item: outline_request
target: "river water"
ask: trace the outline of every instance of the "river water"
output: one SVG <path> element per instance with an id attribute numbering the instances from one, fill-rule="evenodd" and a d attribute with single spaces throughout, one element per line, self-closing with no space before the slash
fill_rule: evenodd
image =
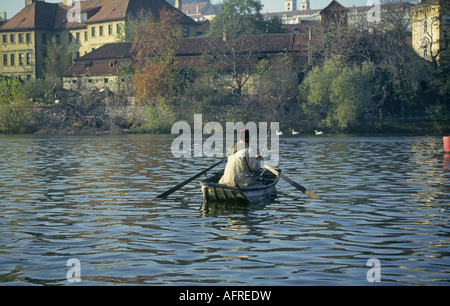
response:
<path id="1" fill-rule="evenodd" d="M 0 285 L 121 285 L 267 285 L 276 286 L 317 285 L 449 285 L 450 278 L 450 156 L 444 156 L 441 137 L 410 137 L 304 136 L 280 138 L 280 165 L 285 175 L 320 195 L 320 200 L 310 199 L 285 181 L 280 181 L 275 195 L 267 200 L 245 207 L 228 206 L 204 207 L 198 180 L 187 185 L 164 200 L 152 201 L 155 196 L 214 163 L 215 158 L 173 158 L 170 149 L 173 136 L 123 135 L 117 136 L 0 136 Z M 78 261 L 78 266 L 67 263 L 72 257 Z M 80 282 L 70 282 L 75 275 L 80 275 Z M 372 265 L 370 259 L 375 259 L 376 265 Z"/>

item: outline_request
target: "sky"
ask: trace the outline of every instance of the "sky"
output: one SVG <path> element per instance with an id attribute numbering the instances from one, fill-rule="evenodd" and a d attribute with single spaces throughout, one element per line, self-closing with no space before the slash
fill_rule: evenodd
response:
<path id="1" fill-rule="evenodd" d="M 25 4 L 25 0 L 0 0 L 0 11 L 6 11 L 8 20 L 15 15 L 23 8 Z M 271 12 L 281 12 L 285 10 L 285 0 L 260 0 L 264 6 L 262 13 Z M 343 6 L 350 7 L 354 5 L 359 6 L 363 6 L 367 4 L 368 0 L 338 0 Z M 330 0 L 310 0 L 311 9 L 322 9 L 332 1 Z M 55 3 L 62 2 L 62 0 L 45 0 L 46 2 Z M 220 2 L 220 0 L 212 0 L 213 3 Z M 297 0 L 299 5 L 302 0 Z"/>

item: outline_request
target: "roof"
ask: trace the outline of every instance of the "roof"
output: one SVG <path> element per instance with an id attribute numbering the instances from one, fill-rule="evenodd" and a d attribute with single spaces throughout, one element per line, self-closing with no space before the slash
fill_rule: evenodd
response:
<path id="1" fill-rule="evenodd" d="M 130 58 L 132 55 L 130 51 L 132 47 L 132 42 L 120 42 L 118 43 L 112 43 L 103 45 L 100 47 L 79 58 L 75 59 L 75 62 L 82 61 L 91 61 L 107 59 Z"/>
<path id="2" fill-rule="evenodd" d="M 408 9 L 415 5 L 414 4 L 407 2 L 398 2 L 396 3 L 389 3 L 381 4 L 381 9 L 384 10 L 395 10 L 400 9 L 398 10 L 404 9 Z M 350 13 L 359 12 L 366 12 L 372 9 L 373 9 L 374 6 L 354 6 L 350 8 Z"/>
<path id="3" fill-rule="evenodd" d="M 136 15 L 143 10 L 151 10 L 156 19 L 159 17 L 159 12 L 164 9 L 176 11 L 180 16 L 180 22 L 184 24 L 197 24 L 194 20 L 176 9 L 164 0 L 87 0 L 85 1 L 80 1 L 80 8 L 82 13 L 87 13 L 88 17 L 86 21 L 82 22 L 69 22 L 67 19 L 67 14 L 72 7 L 66 6 L 62 3 L 49 3 L 42 1 L 36 1 L 25 7 L 17 14 L 12 18 L 1 26 L 0 30 L 37 29 L 55 30 L 60 29 L 70 29 L 84 27 L 88 24 L 117 20 L 124 20 Z"/>
<path id="4" fill-rule="evenodd" d="M 327 6 L 320 11 L 321 14 L 329 10 L 337 9 L 342 10 L 346 10 L 348 11 L 349 9 L 340 4 L 338 1 L 334 0 L 332 0 Z"/>
<path id="5" fill-rule="evenodd" d="M 111 68 L 109 64 L 112 61 L 122 62 L 131 60 L 133 58 L 132 49 L 132 42 L 123 42 L 121 43 L 114 43 L 106 44 L 80 58 L 76 59 L 74 65 L 63 75 L 67 77 L 70 76 L 84 75 L 107 74 L 115 73 L 115 67 Z M 246 37 L 245 43 L 259 54 L 276 54 L 286 51 L 300 51 L 305 49 L 306 43 L 304 35 L 288 34 L 267 34 L 263 35 L 254 35 Z M 182 38 L 180 46 L 176 53 L 178 60 L 184 63 L 195 62 L 191 59 L 199 59 L 202 54 L 207 53 L 224 43 L 222 37 L 199 37 L 197 38 Z"/>
<path id="6" fill-rule="evenodd" d="M 31 29 L 53 29 L 56 12 L 58 9 L 58 4 L 37 1 L 32 4 L 27 6 L 12 18 L 3 24 L 0 28 L 2 30 Z M 36 18 L 37 15 L 40 18 Z"/>
<path id="7" fill-rule="evenodd" d="M 182 10 L 185 14 L 189 14 L 191 15 L 196 14 L 200 14 L 205 7 L 210 4 L 207 2 L 198 2 L 200 3 L 182 4 Z"/>
<path id="8" fill-rule="evenodd" d="M 287 30 L 287 31 L 291 33 L 295 32 L 302 33 L 309 33 L 309 30 L 312 30 L 313 32 L 317 32 L 321 30 L 321 25 L 320 20 L 303 20 L 299 23 L 295 24 L 282 24 L 282 28 Z"/>
<path id="9" fill-rule="evenodd" d="M 319 10 L 296 10 L 294 11 L 277 12 L 273 13 L 266 13 L 262 14 L 264 18 L 269 19 L 267 18 L 276 17 L 282 18 L 286 16 L 286 17 L 290 17 L 306 15 L 312 15 L 317 14 L 321 11 Z"/>

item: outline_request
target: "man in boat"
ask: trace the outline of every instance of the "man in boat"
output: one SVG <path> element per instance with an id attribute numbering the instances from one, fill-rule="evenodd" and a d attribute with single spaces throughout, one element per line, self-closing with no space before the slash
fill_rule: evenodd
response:
<path id="1" fill-rule="evenodd" d="M 262 168 L 262 162 L 263 158 L 258 154 L 256 157 L 249 146 L 249 129 L 244 129 L 240 131 L 240 140 L 232 147 L 227 150 L 228 161 L 222 177 L 219 181 L 219 184 L 223 184 L 231 186 L 236 186 L 243 187 L 256 184 L 255 172 Z"/>

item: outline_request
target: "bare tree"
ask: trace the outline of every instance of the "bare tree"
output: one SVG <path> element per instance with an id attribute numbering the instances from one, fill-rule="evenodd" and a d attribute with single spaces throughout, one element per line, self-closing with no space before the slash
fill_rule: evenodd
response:
<path id="1" fill-rule="evenodd" d="M 208 35 L 215 37 L 209 41 L 210 49 L 210 55 L 219 71 L 228 72 L 220 74 L 220 79 L 223 84 L 233 89 L 237 94 L 241 94 L 244 86 L 250 78 L 256 63 L 254 56 L 259 47 L 255 43 L 254 34 L 258 34 L 263 32 L 265 23 L 260 13 L 262 6 L 259 0 L 248 0 L 244 1 L 232 0 L 227 0 L 222 4 L 220 13 L 211 23 L 211 27 Z M 226 75 L 231 73 L 231 78 Z"/>
<path id="2" fill-rule="evenodd" d="M 252 41 L 251 36 L 246 35 L 234 36 L 223 36 L 223 39 L 219 38 L 209 39 L 208 43 L 210 46 L 209 56 L 212 64 L 216 67 L 219 72 L 219 79 L 222 85 L 232 88 L 237 94 L 241 94 L 244 86 L 250 78 L 256 63 L 254 55 L 257 50 L 255 46 L 250 42 Z"/>

